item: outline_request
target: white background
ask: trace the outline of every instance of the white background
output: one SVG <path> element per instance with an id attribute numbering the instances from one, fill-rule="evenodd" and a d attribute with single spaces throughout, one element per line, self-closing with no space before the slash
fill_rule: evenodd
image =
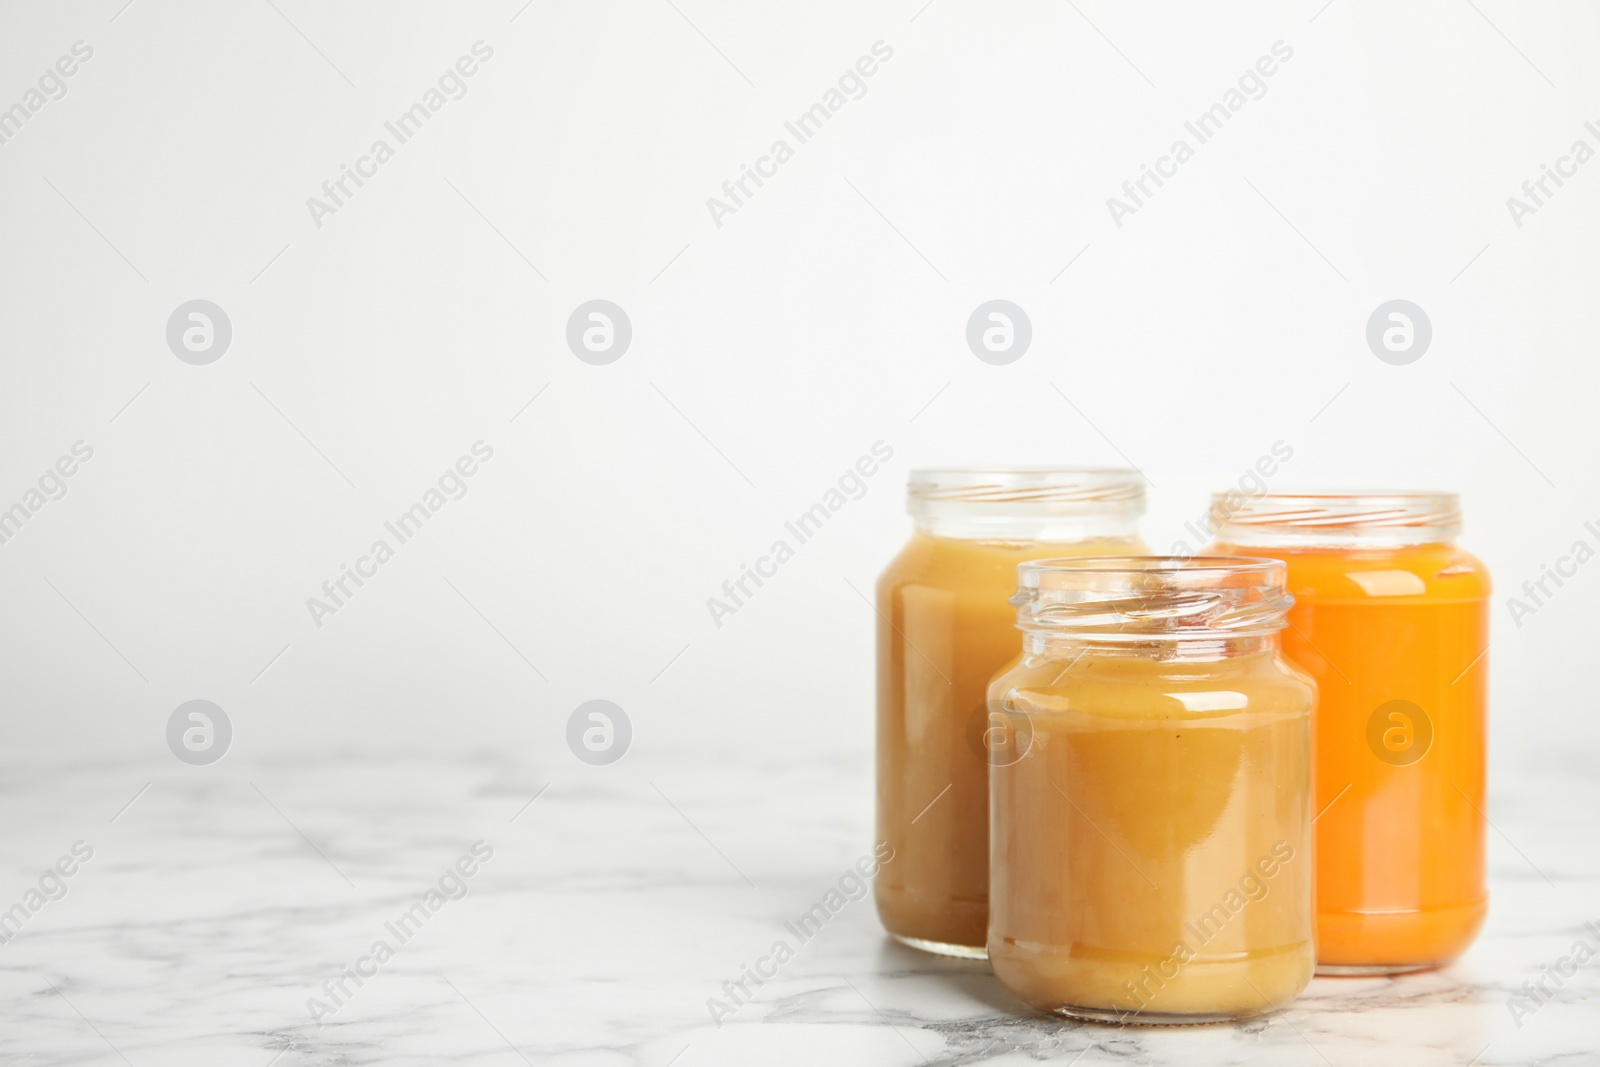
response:
<path id="1" fill-rule="evenodd" d="M 859 596 L 909 533 L 902 493 L 908 468 L 939 463 L 1137 464 L 1152 483 L 1146 538 L 1161 550 L 1278 440 L 1295 450 L 1273 487 L 1436 487 L 1464 493 L 1468 545 L 1497 575 L 1492 672 L 1495 781 L 1593 758 L 1593 563 L 1518 629 L 1503 600 L 1600 521 L 1592 440 L 1600 162 L 1590 163 L 1519 229 L 1505 203 L 1600 118 L 1600 13 L 1582 3 L 1105 4 L 570 2 L 427 4 L 111 2 L 0 7 L 0 108 L 13 104 L 79 39 L 95 54 L 0 152 L 0 508 L 12 505 L 80 438 L 95 456 L 0 552 L 0 745 L 45 761 L 129 757 L 178 770 L 163 737 L 172 708 L 196 697 L 224 706 L 236 731 L 226 768 L 257 759 L 494 752 L 553 774 L 587 772 L 564 747 L 566 717 L 585 699 L 616 700 L 634 723 L 632 761 L 692 768 L 783 752 L 870 759 L 873 614 Z M 316 628 L 305 603 L 480 438 L 495 457 L 345 608 Z M 704 603 L 880 439 L 895 457 L 745 608 L 715 627 Z M 319 229 L 305 205 L 479 39 L 495 50 L 466 88 Z M 1117 228 L 1105 204 L 1280 39 L 1294 55 L 1147 205 Z M 745 206 L 716 226 L 706 204 L 881 39 L 894 56 Z M 581 363 L 563 340 L 572 309 L 593 297 L 616 301 L 632 318 L 632 347 L 609 367 Z M 1395 297 L 1416 301 L 1432 318 L 1432 347 L 1409 367 L 1380 363 L 1364 341 L 1372 309 Z M 209 367 L 180 363 L 164 341 L 173 308 L 196 297 L 217 302 L 233 322 L 232 347 Z M 1027 309 L 1033 346 L 1009 367 L 981 363 L 964 343 L 968 314 L 994 297 Z M 865 795 L 841 810 L 865 826 Z"/>

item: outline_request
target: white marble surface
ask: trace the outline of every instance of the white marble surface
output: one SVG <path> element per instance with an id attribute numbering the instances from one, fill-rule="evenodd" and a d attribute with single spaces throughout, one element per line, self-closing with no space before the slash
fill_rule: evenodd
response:
<path id="1" fill-rule="evenodd" d="M 754 767 L 705 756 L 587 768 L 563 753 L 534 767 L 500 756 L 426 764 L 326 758 L 309 763 L 107 764 L 51 768 L 48 762 L 9 760 L 0 801 L 5 847 L 0 909 L 22 899 L 41 871 L 83 839 L 95 853 L 0 952 L 0 1063 L 21 1065 L 514 1064 L 1017 1064 L 1044 1061 L 1098 1064 L 1466 1065 L 1600 1063 L 1600 958 L 1577 971 L 1538 1012 L 1514 1025 L 1507 997 L 1569 951 L 1585 921 L 1600 921 L 1600 873 L 1593 820 L 1600 789 L 1577 770 L 1495 792 L 1491 920 L 1476 947 L 1449 970 L 1388 980 L 1318 980 L 1290 1010 L 1246 1025 L 1154 1030 L 1062 1023 L 1016 1005 L 979 964 L 926 957 L 886 941 L 868 899 L 847 906 L 722 1027 L 713 1025 L 706 1003 L 784 934 L 783 922 L 811 906 L 870 845 L 870 767 L 860 757 Z M 392 922 L 480 838 L 495 851 L 467 882 L 468 896 L 446 903 L 319 1028 L 306 1007 L 328 978 L 366 953 Z"/>

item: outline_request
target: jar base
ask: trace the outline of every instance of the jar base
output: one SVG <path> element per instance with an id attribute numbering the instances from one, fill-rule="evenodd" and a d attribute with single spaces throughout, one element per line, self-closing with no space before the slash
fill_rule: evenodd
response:
<path id="1" fill-rule="evenodd" d="M 1318 963 L 1315 973 L 1320 976 L 1337 977 L 1365 977 L 1386 976 L 1424 971 L 1440 967 L 1441 963 L 1379 964 L 1371 965 L 1350 965 Z"/>
<path id="2" fill-rule="evenodd" d="M 1487 896 L 1462 904 L 1419 909 L 1373 911 L 1339 910 L 1321 911 L 1318 915 L 1319 951 L 1317 974 L 1332 976 L 1380 976 L 1432 969 L 1448 965 L 1470 946 L 1487 916 Z"/>
<path id="3" fill-rule="evenodd" d="M 1237 1022 L 1243 1019 L 1256 1017 L 1264 1013 L 1237 1013 L 1233 1012 L 1195 1013 L 1120 1012 L 1107 1009 L 1067 1006 L 1054 1008 L 1052 1014 L 1075 1020 L 1129 1026 L 1195 1026 Z"/>
<path id="4" fill-rule="evenodd" d="M 898 942 L 911 948 L 932 954 L 969 959 L 988 960 L 988 954 L 985 946 L 969 946 L 917 938 L 891 933 L 891 937 Z"/>

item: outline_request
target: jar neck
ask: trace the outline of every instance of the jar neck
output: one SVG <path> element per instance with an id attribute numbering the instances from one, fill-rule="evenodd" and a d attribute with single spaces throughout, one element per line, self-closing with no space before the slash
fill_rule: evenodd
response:
<path id="1" fill-rule="evenodd" d="M 1089 541 L 1116 540 L 1135 541 L 1138 537 L 1138 515 L 1130 511 L 1099 513 L 1074 513 L 1070 511 L 998 511 L 991 505 L 977 505 L 954 502 L 924 503 L 913 511 L 914 526 L 919 533 L 940 538 L 983 541 L 1023 541 L 1060 544 Z"/>
<path id="2" fill-rule="evenodd" d="M 1166 640 L 1157 639 L 1132 641 L 1114 636 L 1078 633 L 1071 635 L 1044 631 L 1024 631 L 1024 655 L 1029 659 L 1072 660 L 1089 656 L 1123 657 L 1163 661 L 1197 662 L 1222 660 L 1277 652 L 1282 645 L 1279 633 Z"/>
<path id="3" fill-rule="evenodd" d="M 1328 552 L 1363 551 L 1390 552 L 1436 545 L 1455 547 L 1457 539 L 1453 532 L 1436 530 L 1378 531 L 1319 531 L 1281 530 L 1273 528 L 1223 525 L 1216 530 L 1213 544 L 1260 552 L 1273 551 Z"/>

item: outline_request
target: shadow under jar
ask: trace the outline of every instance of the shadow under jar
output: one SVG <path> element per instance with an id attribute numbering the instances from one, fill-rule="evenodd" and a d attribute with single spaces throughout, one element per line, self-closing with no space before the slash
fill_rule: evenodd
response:
<path id="1" fill-rule="evenodd" d="M 1439 966 L 1466 950 L 1486 916 L 1485 845 L 1486 722 L 1490 579 L 1484 564 L 1455 545 L 1462 514 L 1455 494 L 1427 492 L 1218 495 L 1212 500 L 1218 551 L 1264 553 L 1285 560 L 1295 604 L 1284 639 L 1285 654 L 1317 679 L 1321 694 L 1316 735 L 1319 974 L 1382 974 Z"/>
<path id="2" fill-rule="evenodd" d="M 1051 556 L 1117 555 L 1145 551 L 1135 529 L 1144 508 L 1143 478 L 1133 470 L 1029 468 L 915 470 L 910 477 L 907 506 L 916 526 L 912 538 L 885 570 L 877 585 L 877 835 L 896 857 L 882 867 L 873 884 L 878 913 L 888 933 L 909 946 L 950 955 L 983 958 L 988 917 L 988 785 L 986 688 L 991 677 L 1019 654 L 1010 599 L 1019 562 Z"/>
<path id="3" fill-rule="evenodd" d="M 989 698 L 1005 722 L 1004 743 L 991 768 L 991 907 L 987 956 L 1007 990 L 1038 1009 L 1078 1018 L 1144 1024 L 1188 1024 L 1239 1019 L 1281 1007 L 1306 987 L 1314 972 L 1311 768 L 1315 683 L 1281 656 L 1278 637 L 1290 605 L 1283 563 L 1269 559 L 1134 557 L 1118 559 L 1061 559 L 1022 564 L 1014 603 L 1024 655 L 991 683 Z"/>

